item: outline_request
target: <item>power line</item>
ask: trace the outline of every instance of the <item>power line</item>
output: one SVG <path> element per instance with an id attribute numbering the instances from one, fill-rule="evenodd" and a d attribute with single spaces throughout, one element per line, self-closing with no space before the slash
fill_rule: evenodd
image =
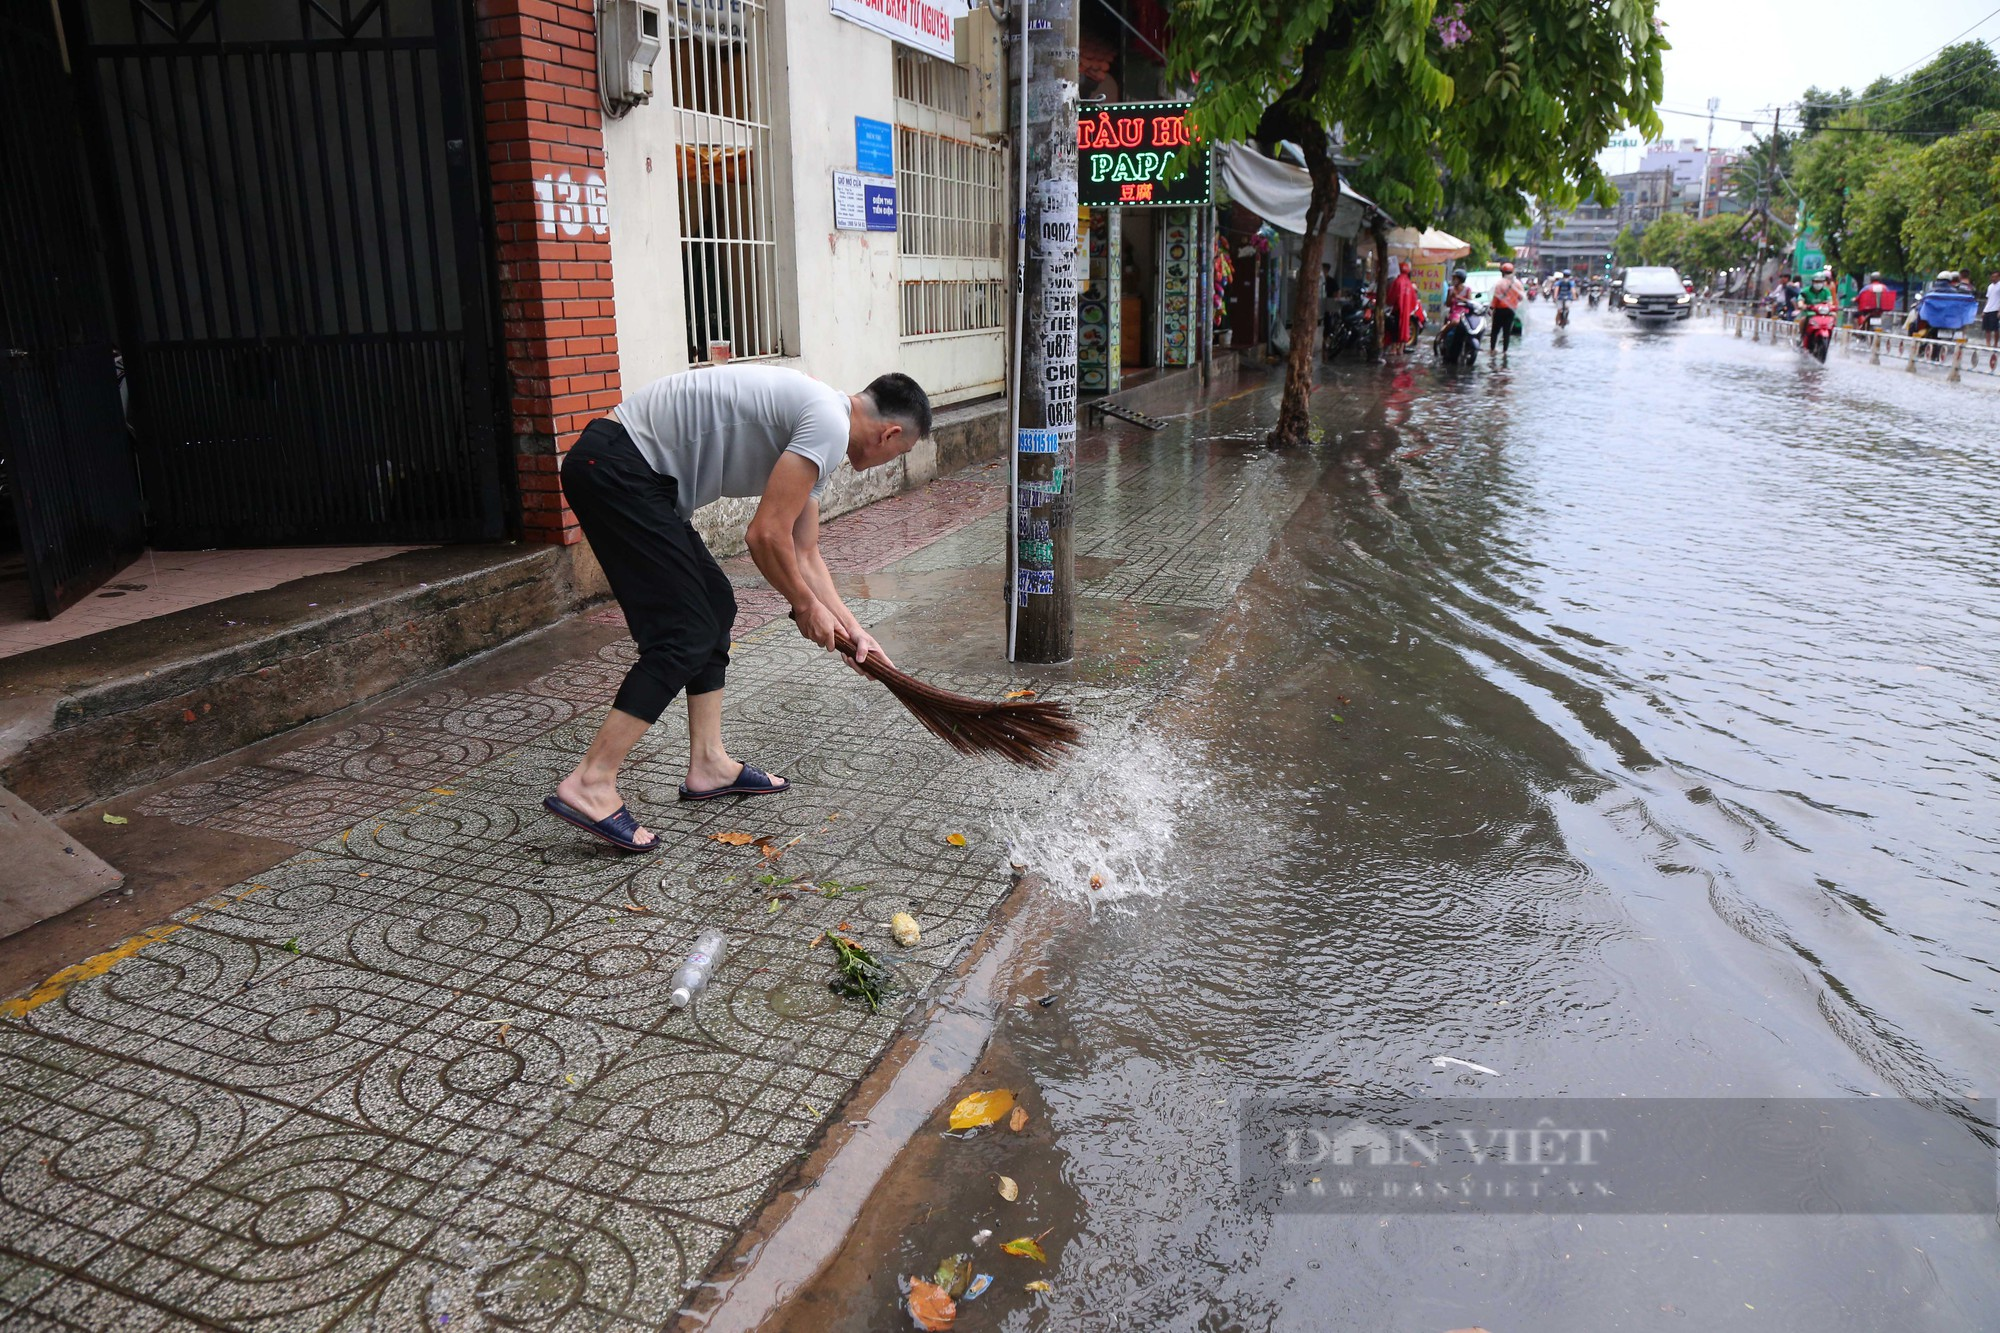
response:
<path id="1" fill-rule="evenodd" d="M 2000 8 L 1996 8 L 1962 32 L 1947 41 L 1937 49 L 1894 72 L 1888 77 L 1895 78 L 1922 64 L 1984 25 L 2000 14 Z"/>

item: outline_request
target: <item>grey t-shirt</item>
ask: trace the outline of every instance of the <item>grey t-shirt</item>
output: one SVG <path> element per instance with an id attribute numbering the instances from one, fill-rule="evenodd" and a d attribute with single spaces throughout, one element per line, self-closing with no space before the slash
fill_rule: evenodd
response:
<path id="1" fill-rule="evenodd" d="M 848 396 L 798 371 L 779 367 L 726 365 L 671 375 L 651 382 L 627 395 L 613 413 L 651 466 L 678 481 L 678 506 L 684 517 L 720 497 L 760 496 L 782 454 L 794 452 L 814 463 L 820 474 L 811 494 L 817 500 L 846 452 L 852 410 Z"/>

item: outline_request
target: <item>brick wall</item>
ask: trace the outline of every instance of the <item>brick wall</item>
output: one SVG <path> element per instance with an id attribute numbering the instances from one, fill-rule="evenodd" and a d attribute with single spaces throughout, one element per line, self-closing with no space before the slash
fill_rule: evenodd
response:
<path id="1" fill-rule="evenodd" d="M 478 0 L 478 30 L 489 176 L 494 194 L 499 286 L 524 539 L 565 544 L 580 541 L 580 530 L 561 497 L 558 462 L 581 428 L 621 398 L 609 242 L 603 180 L 605 160 L 597 85 L 596 40 L 591 0 Z"/>

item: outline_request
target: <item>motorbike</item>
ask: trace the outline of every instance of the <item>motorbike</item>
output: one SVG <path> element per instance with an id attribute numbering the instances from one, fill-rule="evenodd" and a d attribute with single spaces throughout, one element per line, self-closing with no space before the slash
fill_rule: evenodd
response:
<path id="1" fill-rule="evenodd" d="M 1373 338 L 1373 302 L 1368 297 L 1350 297 L 1343 302 L 1340 311 L 1329 320 L 1323 340 L 1322 359 L 1331 362 L 1352 349 L 1367 359 Z"/>
<path id="2" fill-rule="evenodd" d="M 1445 364 L 1470 366 L 1476 364 L 1480 342 L 1486 326 L 1487 308 L 1479 306 L 1455 306 L 1434 346 L 1435 353 Z"/>
<path id="3" fill-rule="evenodd" d="M 1593 310 L 1597 308 L 1603 293 L 1601 287 L 1593 286 L 1589 290 L 1587 296 L 1588 307 Z"/>
<path id="4" fill-rule="evenodd" d="M 1835 307 L 1830 303 L 1823 302 L 1813 305 L 1802 322 L 1801 348 L 1822 363 L 1826 361 L 1836 322 Z"/>
<path id="5" fill-rule="evenodd" d="M 1561 329 L 1567 326 L 1569 319 L 1569 309 L 1568 304 L 1559 301 L 1554 322 L 1556 328 Z"/>

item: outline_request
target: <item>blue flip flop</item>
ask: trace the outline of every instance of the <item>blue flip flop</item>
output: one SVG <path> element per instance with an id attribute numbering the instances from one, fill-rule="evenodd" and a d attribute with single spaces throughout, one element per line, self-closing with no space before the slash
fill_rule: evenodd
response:
<path id="1" fill-rule="evenodd" d="M 551 794 L 541 803 L 546 811 L 567 823 L 627 852 L 645 852 L 655 850 L 662 839 L 656 833 L 651 842 L 642 843 L 635 840 L 640 826 L 627 807 L 621 805 L 617 811 L 601 820 L 595 820 Z"/>
<path id="2" fill-rule="evenodd" d="M 734 783 L 718 788 L 694 791 L 682 783 L 679 788 L 679 800 L 684 801 L 698 801 L 733 795 L 747 796 L 783 793 L 791 787 L 789 780 L 777 779 L 753 765 L 745 763 L 740 774 Z"/>

